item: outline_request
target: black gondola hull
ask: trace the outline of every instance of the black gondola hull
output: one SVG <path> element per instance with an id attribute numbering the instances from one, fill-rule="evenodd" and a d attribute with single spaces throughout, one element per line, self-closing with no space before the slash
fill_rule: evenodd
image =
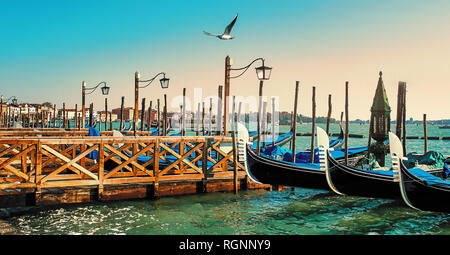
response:
<path id="1" fill-rule="evenodd" d="M 273 160 L 256 155 L 250 148 L 247 148 L 247 171 L 251 178 L 261 183 L 265 184 L 298 187 L 316 189 L 330 190 L 325 177 L 325 172 L 321 170 L 311 169 L 304 168 L 279 161 Z"/>
<path id="2" fill-rule="evenodd" d="M 336 189 L 338 191 L 346 195 L 379 198 L 395 199 L 401 196 L 397 183 L 395 183 L 392 176 L 383 176 L 372 174 L 357 170 L 345 165 L 341 164 L 328 154 L 328 164 L 329 180 Z"/>
<path id="3" fill-rule="evenodd" d="M 408 204 L 408 202 L 414 207 L 418 209 L 427 211 L 446 212 L 450 212 L 450 187 L 446 186 L 432 186 L 428 185 L 421 179 L 415 176 L 407 170 L 407 169 L 402 162 L 400 169 L 402 175 L 402 179 L 401 188 L 403 188 L 404 194 L 404 199 Z"/>

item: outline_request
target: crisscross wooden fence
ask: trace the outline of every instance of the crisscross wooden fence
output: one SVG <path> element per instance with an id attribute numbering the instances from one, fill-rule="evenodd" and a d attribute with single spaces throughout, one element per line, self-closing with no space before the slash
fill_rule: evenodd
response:
<path id="1" fill-rule="evenodd" d="M 224 151 L 220 146 L 231 142 L 231 138 L 225 137 L 151 137 L 147 136 L 137 137 L 113 137 L 109 136 L 95 137 L 62 137 L 0 137 L 0 190 L 33 189 L 37 196 L 43 188 L 57 188 L 87 186 L 98 186 L 98 195 L 101 200 L 104 185 L 142 183 L 153 183 L 157 188 L 160 181 L 204 180 L 219 176 L 233 176 L 233 151 Z M 241 176 L 245 170 L 242 164 L 236 163 Z"/>

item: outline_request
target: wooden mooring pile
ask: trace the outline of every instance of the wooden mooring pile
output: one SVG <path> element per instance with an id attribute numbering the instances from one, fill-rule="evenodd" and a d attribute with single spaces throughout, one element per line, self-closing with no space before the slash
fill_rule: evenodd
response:
<path id="1" fill-rule="evenodd" d="M 68 131 L 16 129 L 17 130 L 0 130 L 0 207 L 9 207 L 33 205 L 43 205 L 141 198 L 154 198 L 158 197 L 220 191 L 236 191 L 242 189 L 271 189 L 271 185 L 260 185 L 247 178 L 244 166 L 238 162 L 233 162 L 233 150 L 228 151 L 220 145 L 232 143 L 232 138 L 221 136 L 174 137 L 154 136 L 135 136 L 113 137 L 110 131 L 102 132 L 102 136 L 87 136 L 88 129 Z"/>

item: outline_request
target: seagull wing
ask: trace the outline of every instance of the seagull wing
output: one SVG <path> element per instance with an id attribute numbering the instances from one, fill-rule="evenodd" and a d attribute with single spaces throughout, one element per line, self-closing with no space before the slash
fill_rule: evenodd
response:
<path id="1" fill-rule="evenodd" d="M 210 36 L 215 36 L 213 37 L 217 36 L 217 35 L 209 33 L 210 32 L 203 31 L 204 34 Z"/>
<path id="2" fill-rule="evenodd" d="M 225 29 L 224 34 L 228 35 L 230 34 L 233 27 L 237 19 L 238 15 L 237 13 L 235 17 L 233 20 Z"/>

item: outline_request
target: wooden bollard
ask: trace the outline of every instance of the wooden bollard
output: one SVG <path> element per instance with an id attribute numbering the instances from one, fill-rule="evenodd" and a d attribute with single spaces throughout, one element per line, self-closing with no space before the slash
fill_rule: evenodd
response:
<path id="1" fill-rule="evenodd" d="M 122 131 L 123 129 L 123 122 L 124 106 L 124 96 L 121 97 L 121 102 L 120 117 L 120 124 L 119 131 Z"/>
<path id="2" fill-rule="evenodd" d="M 152 101 L 149 102 L 148 114 L 147 125 L 148 131 L 148 135 L 152 134 L 151 133 L 150 129 L 151 131 L 152 116 Z"/>
<path id="3" fill-rule="evenodd" d="M 219 135 L 220 136 L 222 132 L 222 123 L 223 119 L 222 112 L 223 94 L 223 87 L 224 86 L 220 85 L 218 87 L 218 101 L 217 108 L 218 106 L 217 113 L 216 125 L 217 127 L 217 135 Z"/>
<path id="4" fill-rule="evenodd" d="M 298 95 L 299 85 L 299 81 L 296 81 L 295 95 L 294 100 L 294 109 L 292 121 L 292 130 L 293 134 L 292 145 L 292 162 L 296 163 L 295 162 L 296 154 L 296 125 L 297 109 Z"/>
<path id="5" fill-rule="evenodd" d="M 427 130 L 427 125 L 426 114 L 423 114 L 423 124 L 424 140 L 424 154 L 427 153 L 428 149 L 428 144 L 427 146 L 428 141 Z"/>
<path id="6" fill-rule="evenodd" d="M 262 100 L 263 86 L 263 82 L 261 79 L 259 86 L 259 99 L 257 122 L 257 152 L 258 156 L 260 154 L 261 134 L 261 121 L 262 115 L 261 117 L 262 105 Z"/>
<path id="7" fill-rule="evenodd" d="M 326 129 L 326 133 L 329 134 L 329 128 L 331 116 L 332 110 L 332 102 L 331 100 L 332 96 L 333 95 L 329 94 L 328 99 L 328 109 L 327 120 Z"/>
<path id="8" fill-rule="evenodd" d="M 163 135 L 166 136 L 167 134 L 168 121 L 167 110 L 167 96 L 168 95 L 164 94 L 164 120 Z"/>
<path id="9" fill-rule="evenodd" d="M 160 99 L 157 99 L 157 116 L 158 114 L 157 119 L 157 128 L 158 136 L 162 135 L 161 134 L 160 129 L 161 124 L 160 121 L 161 121 L 160 116 Z"/>
<path id="10" fill-rule="evenodd" d="M 345 88 L 345 117 L 346 121 L 345 126 L 345 141 L 344 139 L 345 147 L 345 164 L 348 165 L 348 147 L 349 129 L 349 117 L 348 102 L 349 98 L 348 97 L 348 81 L 346 81 Z"/>
<path id="11" fill-rule="evenodd" d="M 63 103 L 63 128 L 66 128 L 66 113 L 65 115 L 66 112 L 65 107 L 65 103 Z"/>
<path id="12" fill-rule="evenodd" d="M 314 163 L 314 147 L 315 131 L 315 127 L 316 109 L 316 88 L 317 87 L 313 86 L 312 97 L 312 126 L 311 137 L 311 141 L 310 152 L 311 150 L 310 161 L 312 163 Z"/>
<path id="13" fill-rule="evenodd" d="M 144 122 L 145 114 L 145 98 L 142 98 L 141 109 L 142 109 L 141 112 L 141 122 L 140 131 L 144 131 L 144 126 L 145 120 Z"/>

